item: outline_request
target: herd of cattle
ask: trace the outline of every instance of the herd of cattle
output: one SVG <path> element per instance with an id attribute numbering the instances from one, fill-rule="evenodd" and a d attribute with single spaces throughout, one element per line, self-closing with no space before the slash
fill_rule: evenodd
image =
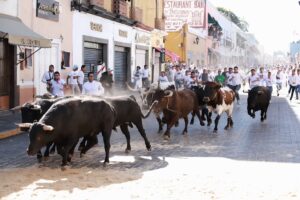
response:
<path id="1" fill-rule="evenodd" d="M 227 113 L 227 122 L 225 129 L 231 128 L 233 124 L 232 116 L 235 97 L 235 93 L 230 89 L 213 82 L 209 82 L 202 86 L 194 86 L 191 90 L 187 89 L 176 91 L 173 85 L 163 89 L 157 87 L 146 90 L 140 92 L 143 105 L 149 108 L 145 116 L 141 109 L 134 96 L 124 97 L 112 97 L 70 96 L 58 98 L 42 98 L 35 101 L 12 109 L 15 111 L 21 109 L 22 123 L 18 125 L 22 131 L 29 131 L 30 144 L 27 150 L 28 155 L 36 155 L 40 163 L 42 159 L 41 147 L 47 146 L 43 156 L 46 158 L 57 149 L 58 154 L 62 155 L 62 170 L 70 162 L 79 139 L 83 138 L 79 146 L 80 156 L 84 155 L 88 150 L 98 143 L 97 135 L 101 132 L 103 137 L 105 152 L 105 159 L 104 164 L 109 162 L 110 139 L 112 130 L 119 126 L 126 139 L 127 143 L 126 152 L 131 151 L 129 127 L 135 125 L 143 138 L 148 152 L 152 149 L 143 127 L 142 119 L 148 117 L 152 111 L 155 115 L 159 125 L 159 131 L 163 130 L 163 124 L 167 125 L 164 135 L 165 140 L 170 138 L 170 131 L 172 127 L 178 125 L 178 119 L 183 118 L 185 123 L 183 134 L 187 134 L 188 122 L 188 114 L 192 114 L 190 124 L 193 124 L 195 115 L 198 117 L 201 126 L 204 126 L 206 120 L 208 127 L 212 122 L 212 112 L 216 113 L 214 132 L 218 131 L 218 124 L 220 117 L 223 112 Z M 261 110 L 261 121 L 265 120 L 270 98 L 270 94 L 267 88 L 263 87 L 256 87 L 249 91 L 248 98 L 248 114 L 254 118 L 256 111 Z"/>

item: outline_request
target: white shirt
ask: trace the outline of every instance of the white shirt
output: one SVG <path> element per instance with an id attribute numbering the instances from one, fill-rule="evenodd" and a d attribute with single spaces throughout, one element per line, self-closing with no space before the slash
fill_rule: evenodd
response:
<path id="1" fill-rule="evenodd" d="M 190 87 L 195 86 L 197 85 L 197 81 L 196 78 L 194 79 L 190 77 L 187 77 L 186 82 L 188 83 L 186 84 L 188 88 L 192 88 Z"/>
<path id="2" fill-rule="evenodd" d="M 229 73 L 229 71 L 226 75 L 227 81 L 228 86 L 229 85 L 233 85 L 233 73 Z"/>
<path id="3" fill-rule="evenodd" d="M 78 83 L 77 79 L 78 73 L 78 71 L 71 71 L 69 74 L 70 78 L 69 79 L 69 84 L 73 85 L 77 85 Z"/>
<path id="4" fill-rule="evenodd" d="M 231 77 L 232 77 L 232 78 L 231 82 L 233 86 L 241 85 L 243 80 L 244 79 L 240 73 L 233 73 Z"/>
<path id="5" fill-rule="evenodd" d="M 174 80 L 178 80 L 177 81 L 185 79 L 184 78 L 184 77 L 181 71 L 176 71 L 175 75 L 174 76 Z"/>
<path id="6" fill-rule="evenodd" d="M 289 76 L 288 80 L 290 85 L 293 86 L 297 86 L 298 84 L 298 76 L 296 75 L 292 75 L 290 76 Z"/>
<path id="7" fill-rule="evenodd" d="M 277 72 L 276 77 L 276 83 L 282 83 L 283 81 L 283 75 L 280 71 L 279 75 Z"/>
<path id="8" fill-rule="evenodd" d="M 142 78 L 148 78 L 149 76 L 149 69 L 143 69 L 142 72 Z"/>
<path id="9" fill-rule="evenodd" d="M 159 82 L 169 82 L 167 76 L 159 76 Z"/>
<path id="10" fill-rule="evenodd" d="M 297 84 L 298 85 L 300 85 L 300 75 L 297 75 L 297 81 L 298 79 Z"/>
<path id="11" fill-rule="evenodd" d="M 266 77 L 264 80 L 265 84 L 265 86 L 270 87 L 272 87 L 274 82 L 273 78 L 271 76 L 270 78 Z"/>
<path id="12" fill-rule="evenodd" d="M 214 74 L 213 73 L 209 73 L 208 76 L 208 80 L 209 82 L 213 82 L 214 80 Z"/>
<path id="13" fill-rule="evenodd" d="M 142 75 L 142 71 L 140 70 L 136 70 L 134 73 L 134 79 L 137 80 L 141 79 Z"/>
<path id="14" fill-rule="evenodd" d="M 82 85 L 83 85 L 84 79 L 84 73 L 81 69 L 78 73 L 78 83 Z"/>
<path id="15" fill-rule="evenodd" d="M 93 80 L 94 81 L 90 82 L 89 81 L 84 83 L 83 85 L 82 94 L 91 95 L 100 95 L 104 94 L 104 89 L 101 84 L 100 82 Z"/>
<path id="16" fill-rule="evenodd" d="M 42 78 L 42 82 L 44 83 L 48 83 L 46 82 L 49 81 L 53 79 L 54 77 L 54 73 L 52 72 L 46 71 L 48 72 L 45 72 Z"/>
<path id="17" fill-rule="evenodd" d="M 52 95 L 60 97 L 63 97 L 64 95 L 64 89 L 65 81 L 62 79 L 61 79 L 57 81 L 56 82 L 53 78 L 51 81 L 51 87 Z"/>
<path id="18" fill-rule="evenodd" d="M 258 75 L 253 75 L 255 76 L 250 75 L 249 79 L 250 85 L 249 86 L 251 90 L 253 88 L 260 85 L 260 80 Z"/>

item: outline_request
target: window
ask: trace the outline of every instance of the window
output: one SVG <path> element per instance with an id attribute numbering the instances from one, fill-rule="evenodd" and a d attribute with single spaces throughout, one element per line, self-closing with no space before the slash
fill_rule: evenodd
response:
<path id="1" fill-rule="evenodd" d="M 70 52 L 68 52 L 62 51 L 62 59 L 61 68 L 63 69 L 65 67 L 70 67 Z"/>
<path id="2" fill-rule="evenodd" d="M 26 48 L 25 51 L 25 60 L 26 58 L 25 63 L 25 67 L 32 67 L 32 49 L 30 49 Z"/>

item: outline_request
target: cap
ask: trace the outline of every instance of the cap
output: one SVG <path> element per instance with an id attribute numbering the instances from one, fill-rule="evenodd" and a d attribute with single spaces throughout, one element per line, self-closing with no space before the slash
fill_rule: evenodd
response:
<path id="1" fill-rule="evenodd" d="M 73 70 L 74 70 L 78 69 L 78 65 L 73 65 Z"/>

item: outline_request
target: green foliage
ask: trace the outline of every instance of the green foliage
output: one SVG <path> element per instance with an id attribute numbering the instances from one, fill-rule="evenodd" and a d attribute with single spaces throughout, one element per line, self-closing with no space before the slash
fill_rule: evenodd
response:
<path id="1" fill-rule="evenodd" d="M 217 8 L 219 12 L 220 12 L 225 16 L 231 21 L 236 24 L 239 28 L 245 32 L 249 32 L 248 31 L 249 24 L 246 21 L 239 18 L 236 14 L 231 11 L 221 7 L 219 7 Z"/>

